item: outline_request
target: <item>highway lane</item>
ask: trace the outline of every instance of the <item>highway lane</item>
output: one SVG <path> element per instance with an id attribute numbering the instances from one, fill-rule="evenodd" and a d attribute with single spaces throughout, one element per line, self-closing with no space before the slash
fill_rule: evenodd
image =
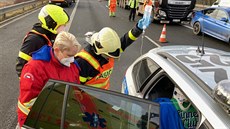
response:
<path id="1" fill-rule="evenodd" d="M 22 40 L 28 30 L 30 30 L 33 24 L 38 21 L 37 16 L 39 10 L 38 10 L 26 16 L 13 22 L 0 27 L 0 40 L 1 38 L 0 47 L 0 69 L 1 67 L 0 78 L 1 85 L 0 88 L 0 113 L 1 119 L 0 124 L 0 128 L 8 129 L 15 128 L 16 118 L 16 111 L 18 92 L 19 88 L 18 81 L 15 70 L 15 60 L 17 56 Z M 142 36 L 128 48 L 126 50 L 122 55 L 120 59 L 116 61 L 114 70 L 111 79 L 111 90 L 120 91 L 122 79 L 128 66 L 138 57 L 142 54 L 157 46 L 174 45 L 179 45 L 183 44 L 190 45 L 201 45 L 203 40 L 206 46 L 214 48 L 218 48 L 222 50 L 229 51 L 230 49 L 229 45 L 226 43 L 205 35 L 204 38 L 197 36 L 193 34 L 191 29 L 180 25 L 175 24 L 171 25 L 167 25 L 167 39 L 168 43 L 159 43 L 158 40 L 160 36 L 163 26 L 162 24 L 151 24 L 144 34 L 149 38 L 143 38 L 143 44 L 142 41 Z M 69 32 L 73 33 L 77 38 L 83 47 L 87 44 L 84 40 L 84 34 L 88 31 L 98 31 L 102 28 L 107 26 L 112 28 L 117 31 L 118 35 L 121 36 L 125 33 L 129 31 L 132 27 L 136 25 L 136 22 L 129 22 L 128 19 L 129 11 L 118 7 L 116 13 L 117 17 L 109 17 L 108 14 L 107 1 L 100 2 L 97 0 L 80 0 L 77 7 L 72 23 L 70 26 Z M 75 6 L 75 4 L 69 8 L 65 8 L 70 15 Z M 142 17 L 136 16 L 136 21 Z M 157 42 L 157 45 L 153 44 Z"/>

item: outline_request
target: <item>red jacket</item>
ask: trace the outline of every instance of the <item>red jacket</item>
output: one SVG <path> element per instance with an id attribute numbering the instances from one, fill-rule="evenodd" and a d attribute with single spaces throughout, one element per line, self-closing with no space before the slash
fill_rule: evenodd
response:
<path id="1" fill-rule="evenodd" d="M 79 77 L 79 71 L 78 66 L 76 63 L 72 63 L 69 67 L 62 65 L 54 56 L 52 48 L 48 46 L 43 46 L 40 50 L 33 54 L 32 58 L 24 67 L 22 71 L 20 82 L 20 92 L 18 100 L 18 121 L 21 127 L 24 123 L 29 112 L 32 106 L 38 95 L 45 85 L 48 80 L 51 79 L 59 80 L 64 81 L 76 83 L 80 84 Z"/>

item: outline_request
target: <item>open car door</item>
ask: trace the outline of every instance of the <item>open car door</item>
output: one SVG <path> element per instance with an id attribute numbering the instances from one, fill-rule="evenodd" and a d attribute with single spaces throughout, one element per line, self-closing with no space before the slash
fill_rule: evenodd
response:
<path id="1" fill-rule="evenodd" d="M 53 80 L 49 80 L 48 82 L 38 97 L 31 110 L 23 127 L 31 129 L 35 128 L 46 129 L 109 129 L 159 129 L 159 116 L 160 118 L 159 104 L 146 100 L 142 99 L 116 92 L 102 89 L 70 83 L 59 81 Z"/>

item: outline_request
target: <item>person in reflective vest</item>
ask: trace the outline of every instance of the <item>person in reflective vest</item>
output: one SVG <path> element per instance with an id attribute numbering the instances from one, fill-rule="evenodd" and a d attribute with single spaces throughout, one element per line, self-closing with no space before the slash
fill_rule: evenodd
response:
<path id="1" fill-rule="evenodd" d="M 69 20 L 69 16 L 68 15 L 64 9 L 56 5 L 48 5 L 44 6 L 40 11 L 38 18 L 40 22 L 40 23 L 35 23 L 31 31 L 29 31 L 25 37 L 24 36 L 23 42 L 18 55 L 16 65 L 16 71 L 18 75 L 18 77 L 20 77 L 21 71 L 24 65 L 32 58 L 31 55 L 32 52 L 36 51 L 45 45 L 52 46 L 55 38 L 57 34 L 65 29 L 65 26 Z"/>
<path id="2" fill-rule="evenodd" d="M 109 11 L 109 16 L 115 17 L 116 8 L 117 4 L 117 0 L 110 0 L 108 1 Z"/>
<path id="3" fill-rule="evenodd" d="M 64 31 L 61 31 L 57 36 L 54 43 L 53 48 L 51 46 L 45 45 L 37 51 L 32 54 L 32 59 L 24 66 L 21 74 L 20 85 L 20 93 L 18 99 L 18 122 L 20 127 L 23 125 L 31 108 L 36 100 L 37 97 L 49 79 L 59 80 L 69 82 L 80 84 L 79 77 L 79 71 L 80 69 L 77 63 L 74 59 L 75 54 L 80 50 L 81 45 L 77 41 L 74 35 Z"/>
<path id="4" fill-rule="evenodd" d="M 125 33 L 120 39 L 117 33 L 112 29 L 108 27 L 105 27 L 98 32 L 94 33 L 91 37 L 89 41 L 89 45 L 88 45 L 76 55 L 75 59 L 78 63 L 81 69 L 80 74 L 80 82 L 85 85 L 93 86 L 98 88 L 109 89 L 110 85 L 109 83 L 111 73 L 112 73 L 114 65 L 114 59 L 119 58 L 121 53 L 137 39 L 141 34 L 143 30 L 143 25 L 144 19 L 141 19 L 131 30 L 126 33 Z"/>
<path id="5" fill-rule="evenodd" d="M 129 16 L 129 20 L 130 22 L 132 18 L 133 21 L 135 21 L 136 10 L 138 6 L 139 0 L 130 0 L 129 2 L 130 12 Z"/>

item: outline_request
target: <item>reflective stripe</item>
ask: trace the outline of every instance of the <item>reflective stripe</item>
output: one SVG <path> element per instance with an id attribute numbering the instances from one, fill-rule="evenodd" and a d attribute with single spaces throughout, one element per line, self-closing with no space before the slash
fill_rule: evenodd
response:
<path id="1" fill-rule="evenodd" d="M 108 78 L 105 82 L 98 84 L 87 84 L 94 87 L 101 88 L 107 85 L 107 84 L 109 80 Z"/>
<path id="2" fill-rule="evenodd" d="M 87 80 L 87 78 L 83 77 L 80 76 L 80 82 L 86 82 Z"/>
<path id="3" fill-rule="evenodd" d="M 48 46 L 51 46 L 52 48 L 52 44 L 49 38 L 44 34 L 42 34 L 38 32 L 35 30 L 31 30 L 30 32 L 43 36 L 48 42 Z"/>
<path id="4" fill-rule="evenodd" d="M 92 79 L 92 77 L 86 77 L 88 78 L 80 76 L 80 82 L 84 82 L 83 83 L 87 81 L 88 80 Z"/>
<path id="5" fill-rule="evenodd" d="M 136 40 L 137 38 L 132 34 L 131 29 L 128 34 L 129 38 L 132 40 Z"/>
<path id="6" fill-rule="evenodd" d="M 122 48 L 120 48 L 120 53 L 123 53 L 124 52 Z M 120 59 L 120 58 L 119 57 L 119 59 Z"/>
<path id="7" fill-rule="evenodd" d="M 24 106 L 19 100 L 18 103 L 18 107 L 24 114 L 28 115 L 28 114 L 30 111 L 30 109 L 33 105 L 37 98 L 35 98 L 33 99 L 28 102 L 24 103 Z"/>
<path id="8" fill-rule="evenodd" d="M 24 114 L 28 115 L 28 114 L 30 111 L 31 110 L 22 105 L 20 101 L 18 101 L 18 107 Z"/>
<path id="9" fill-rule="evenodd" d="M 23 59 L 27 61 L 31 60 L 32 57 L 27 54 L 23 52 L 19 51 L 19 55 L 18 56 Z"/>
<path id="10" fill-rule="evenodd" d="M 100 65 L 97 60 L 93 59 L 95 58 L 93 57 L 87 52 L 83 50 L 83 51 L 80 52 L 76 55 L 80 57 L 81 57 L 90 63 L 94 68 L 98 70 L 100 67 Z"/>
<path id="11" fill-rule="evenodd" d="M 29 101 L 30 102 L 24 103 L 24 104 L 26 108 L 29 108 L 33 105 L 37 98 L 35 98 Z"/>

